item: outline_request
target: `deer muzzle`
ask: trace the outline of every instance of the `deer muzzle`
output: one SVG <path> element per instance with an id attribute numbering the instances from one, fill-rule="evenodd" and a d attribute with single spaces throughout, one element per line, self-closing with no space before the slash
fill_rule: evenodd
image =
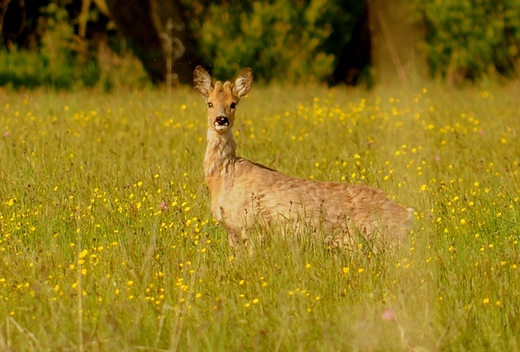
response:
<path id="1" fill-rule="evenodd" d="M 224 116 L 217 116 L 215 120 L 214 125 L 217 130 L 222 130 L 228 128 L 230 124 L 228 117 Z"/>

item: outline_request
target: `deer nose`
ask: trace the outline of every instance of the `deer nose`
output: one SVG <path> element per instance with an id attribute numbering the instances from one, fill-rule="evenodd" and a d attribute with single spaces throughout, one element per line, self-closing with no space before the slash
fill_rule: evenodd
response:
<path id="1" fill-rule="evenodd" d="M 214 126 L 229 126 L 229 119 L 225 116 L 218 116 L 215 120 L 214 124 L 216 125 Z"/>

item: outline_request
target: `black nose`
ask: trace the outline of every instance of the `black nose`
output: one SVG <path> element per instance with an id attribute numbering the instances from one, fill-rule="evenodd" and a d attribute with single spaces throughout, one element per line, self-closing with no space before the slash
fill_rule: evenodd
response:
<path id="1" fill-rule="evenodd" d="M 218 126 L 229 126 L 229 119 L 227 117 L 223 116 L 218 116 L 215 121 L 215 125 Z"/>

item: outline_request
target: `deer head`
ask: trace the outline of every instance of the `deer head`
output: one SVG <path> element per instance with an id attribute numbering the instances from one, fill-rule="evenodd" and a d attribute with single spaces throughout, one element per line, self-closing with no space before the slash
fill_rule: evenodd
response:
<path id="1" fill-rule="evenodd" d="M 211 77 L 207 71 L 201 66 L 196 66 L 194 73 L 194 78 L 193 80 L 195 89 L 203 96 L 207 104 L 208 112 L 208 127 L 218 133 L 223 133 L 227 131 L 233 126 L 236 107 L 240 99 L 244 96 L 251 90 L 253 79 L 253 71 L 249 68 L 244 69 L 232 85 L 228 80 L 224 83 L 217 81 L 214 86 L 211 81 Z"/>

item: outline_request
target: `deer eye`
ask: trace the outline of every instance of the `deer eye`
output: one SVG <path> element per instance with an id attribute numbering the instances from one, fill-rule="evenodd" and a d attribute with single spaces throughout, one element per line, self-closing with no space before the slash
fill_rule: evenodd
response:
<path id="1" fill-rule="evenodd" d="M 212 102 L 208 102 L 207 104 L 208 108 L 212 108 L 213 107 L 213 103 Z"/>
<path id="2" fill-rule="evenodd" d="M 234 102 L 232 102 L 230 106 L 231 109 L 235 109 L 236 107 L 236 103 Z"/>

